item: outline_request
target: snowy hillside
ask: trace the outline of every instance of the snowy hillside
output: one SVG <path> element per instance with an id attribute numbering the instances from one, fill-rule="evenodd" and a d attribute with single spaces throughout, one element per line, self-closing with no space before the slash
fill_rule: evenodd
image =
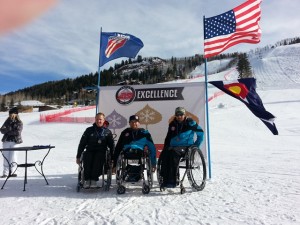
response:
<path id="1" fill-rule="evenodd" d="M 295 44 L 293 45 L 281 46 L 258 53 L 250 55 L 249 59 L 254 71 L 255 76 L 257 79 L 259 88 L 268 89 L 283 87 L 287 87 L 291 88 L 295 87 L 299 87 L 300 83 L 300 44 Z"/>
<path id="2" fill-rule="evenodd" d="M 254 75 L 257 80 L 257 88 L 260 90 L 272 89 L 285 88 L 300 88 L 300 44 L 295 44 L 293 45 L 281 46 L 274 48 L 261 49 L 255 52 L 251 51 L 249 55 L 249 59 Z M 238 74 L 234 67 L 229 70 L 219 73 L 211 75 L 207 75 L 209 80 L 226 80 L 237 79 Z M 229 58 L 223 60 L 215 60 L 207 63 L 208 74 L 214 73 L 218 71 L 220 67 L 223 67 L 230 62 Z M 193 79 L 185 81 L 186 82 L 204 81 L 204 64 L 200 65 L 190 74 Z"/>

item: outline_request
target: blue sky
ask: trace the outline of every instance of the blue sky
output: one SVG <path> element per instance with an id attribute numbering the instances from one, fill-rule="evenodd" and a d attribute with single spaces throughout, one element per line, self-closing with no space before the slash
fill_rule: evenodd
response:
<path id="1" fill-rule="evenodd" d="M 159 1 L 129 0 L 125 1 L 109 0 L 58 0 L 57 4 L 29 23 L 12 31 L 0 35 L 0 93 L 2 94 L 48 81 L 72 78 L 86 74 L 95 73 L 98 69 L 100 26 L 103 32 L 118 32 L 129 33 L 143 40 L 144 46 L 138 54 L 144 57 L 155 56 L 163 58 L 191 56 L 195 54 L 203 54 L 203 16 L 208 17 L 215 16 L 231 9 L 245 1 L 238 0 L 228 0 L 224 1 L 216 0 L 205 1 L 201 0 L 171 0 Z M 244 51 L 273 44 L 283 39 L 299 36 L 300 18 L 299 12 L 300 1 L 296 0 L 275 1 L 263 0 L 261 5 L 262 11 L 261 27 L 262 31 L 261 43 L 256 45 L 240 44 L 225 51 L 225 52 Z M 107 68 L 115 63 L 120 62 L 122 58 L 106 64 L 103 68 Z"/>

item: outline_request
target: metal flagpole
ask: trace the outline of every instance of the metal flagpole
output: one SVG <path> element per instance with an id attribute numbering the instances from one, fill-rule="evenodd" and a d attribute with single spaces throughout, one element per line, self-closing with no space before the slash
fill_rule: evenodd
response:
<path id="1" fill-rule="evenodd" d="M 209 123 L 209 117 L 208 100 L 208 86 L 207 69 L 207 60 L 205 57 L 205 81 L 206 99 L 206 121 L 207 139 L 207 147 L 208 161 L 209 175 L 210 180 L 211 178 L 211 163 L 210 146 L 210 140 Z M 204 26 L 205 17 L 204 15 L 203 20 L 203 24 Z M 203 34 L 205 34 L 205 29 L 203 28 L 204 29 Z"/>
<path id="2" fill-rule="evenodd" d="M 100 92 L 100 68 L 101 52 L 101 40 L 102 30 L 102 26 L 100 29 L 100 39 L 99 54 L 99 59 L 98 74 L 97 87 L 97 91 L 96 106 L 96 115 L 99 111 L 98 106 L 99 108 Z"/>

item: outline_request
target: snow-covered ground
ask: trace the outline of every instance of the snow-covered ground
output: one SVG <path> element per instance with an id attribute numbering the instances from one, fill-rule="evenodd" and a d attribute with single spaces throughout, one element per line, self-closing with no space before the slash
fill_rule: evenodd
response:
<path id="1" fill-rule="evenodd" d="M 209 103 L 212 171 L 212 178 L 208 180 L 205 189 L 200 192 L 193 191 L 187 183 L 187 192 L 182 196 L 176 188 L 161 193 L 155 180 L 154 187 L 148 195 L 143 195 L 140 188 L 134 188 L 130 187 L 124 195 L 117 195 L 115 181 L 109 193 L 101 190 L 76 192 L 77 174 L 77 166 L 74 162 L 78 143 L 84 129 L 91 124 L 39 123 L 39 112 L 19 114 L 24 123 L 23 137 L 24 141 L 23 146 L 40 145 L 54 145 L 44 164 L 44 171 L 50 185 L 46 185 L 44 179 L 32 168 L 28 168 L 28 182 L 24 193 L 23 188 L 23 168 L 17 169 L 18 177 L 9 179 L 4 189 L 0 191 L 1 204 L 0 209 L 1 224 L 186 224 L 203 224 L 207 225 L 220 224 L 267 224 L 300 224 L 300 154 L 299 150 L 300 142 L 300 89 L 295 78 L 300 76 L 299 67 L 294 65 L 292 61 L 286 61 L 283 68 L 295 68 L 289 74 L 295 74 L 292 87 L 286 86 L 287 76 L 283 73 L 275 72 L 268 74 L 274 66 L 271 59 L 266 57 L 263 61 L 268 61 L 255 73 L 260 85 L 258 92 L 263 101 L 265 108 L 277 117 L 275 122 L 279 132 L 279 136 L 274 136 L 259 119 L 254 116 L 242 103 L 227 95 L 223 95 Z M 235 77 L 233 70 L 210 76 L 210 79 Z M 42 152 L 29 152 L 29 160 L 33 161 L 41 157 Z M 0 113 L 0 125 L 5 121 L 8 113 Z M 88 116 L 94 115 L 94 111 L 90 110 L 79 113 Z M 24 161 L 24 155 L 19 153 L 19 162 Z M 210 88 L 210 94 L 218 90 Z M 2 157 L 0 163 L 0 174 L 2 170 Z M 273 81 L 276 88 L 270 88 Z M 226 107 L 217 107 L 221 103 Z M 1 187 L 4 180 L 0 179 Z M 277 79 L 271 79 L 272 75 Z M 254 71 L 258 68 L 253 66 Z"/>
<path id="2" fill-rule="evenodd" d="M 250 53 L 248 56 L 253 72 L 253 73 L 257 80 L 257 88 L 265 90 L 288 88 L 299 88 L 300 84 L 300 44 L 295 44 L 293 45 L 281 46 L 274 48 L 259 49 Z M 238 73 L 234 68 L 218 73 L 219 69 L 224 67 L 231 61 L 227 59 L 217 60 L 208 62 L 207 65 L 208 76 L 209 80 L 229 80 L 238 78 Z M 190 75 L 193 79 L 173 81 L 174 82 L 192 82 L 205 81 L 204 72 L 205 70 L 204 63 L 196 68 Z M 214 72 L 216 74 L 209 75 Z"/>

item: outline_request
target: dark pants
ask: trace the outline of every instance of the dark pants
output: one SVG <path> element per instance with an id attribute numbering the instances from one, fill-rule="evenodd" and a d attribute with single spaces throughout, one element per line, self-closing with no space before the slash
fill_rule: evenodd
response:
<path id="1" fill-rule="evenodd" d="M 162 176 L 163 180 L 162 186 L 171 186 L 175 187 L 178 183 L 179 179 L 179 170 L 178 166 L 181 158 L 185 155 L 186 149 L 187 148 L 183 148 L 176 147 L 163 150 L 160 156 L 161 164 L 161 171 L 160 175 Z"/>
<path id="2" fill-rule="evenodd" d="M 105 163 L 106 159 L 105 160 L 106 155 L 105 152 L 99 151 L 92 152 L 88 151 L 85 151 L 83 155 L 83 159 L 84 175 L 84 179 L 87 180 L 93 180 L 97 181 L 99 180 L 99 176 L 102 174 L 103 164 Z"/>

